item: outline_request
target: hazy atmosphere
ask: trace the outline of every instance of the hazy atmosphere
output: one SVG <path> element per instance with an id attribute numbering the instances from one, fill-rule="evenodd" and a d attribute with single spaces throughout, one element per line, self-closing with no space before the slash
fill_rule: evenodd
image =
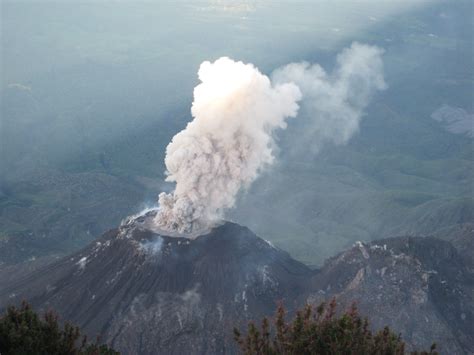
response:
<path id="1" fill-rule="evenodd" d="M 264 168 L 252 186 L 240 190 L 234 209 L 226 212 L 225 217 L 245 225 L 300 260 L 315 265 L 358 240 L 365 240 L 408 233 L 437 235 L 473 219 L 473 176 L 472 23 L 470 2 L 345 2 L 335 11 L 333 2 L 274 3 L 269 1 L 151 2 L 89 2 L 6 1 L 2 3 L 1 160 L 0 220 L 1 262 L 7 263 L 75 250 L 119 222 L 122 218 L 157 202 L 157 194 L 172 190 L 173 184 L 165 183 L 165 149 L 170 139 L 190 121 L 193 87 L 198 84 L 199 63 L 224 56 L 255 65 L 265 76 L 284 77 L 287 63 L 318 63 L 327 74 L 327 85 L 335 85 L 338 53 L 356 41 L 382 50 L 386 90 L 375 92 L 350 108 L 357 124 L 333 120 L 342 110 L 340 103 L 354 99 L 335 92 L 339 103 L 324 99 L 313 86 L 315 98 L 303 101 L 297 117 L 288 122 L 288 129 L 275 132 L 274 163 Z"/>

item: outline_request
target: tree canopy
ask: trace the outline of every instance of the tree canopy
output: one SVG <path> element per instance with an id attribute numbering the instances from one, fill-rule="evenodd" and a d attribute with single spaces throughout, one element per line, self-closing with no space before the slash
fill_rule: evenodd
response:
<path id="1" fill-rule="evenodd" d="M 315 308 L 309 305 L 297 312 L 293 320 L 288 323 L 285 319 L 286 312 L 283 305 L 279 305 L 272 323 L 268 318 L 263 318 L 259 327 L 253 322 L 249 323 L 246 334 L 242 334 L 236 327 L 234 331 L 234 336 L 242 352 L 246 355 L 304 355 L 308 354 L 329 355 L 339 354 L 390 355 L 400 355 L 405 354 L 405 344 L 399 335 L 395 333 L 388 327 L 374 332 L 370 330 L 368 318 L 362 318 L 359 314 L 355 304 L 347 311 L 338 316 L 336 312 L 336 302 L 334 298 L 328 305 L 324 303 Z M 428 351 L 412 352 L 413 355 L 437 354 L 435 343 Z"/>
<path id="2" fill-rule="evenodd" d="M 67 322 L 62 327 L 58 320 L 58 316 L 52 311 L 45 312 L 42 317 L 37 314 L 28 303 L 23 302 L 19 308 L 12 306 L 8 307 L 6 311 L 0 318 L 0 354 L 5 355 L 99 355 L 114 355 L 119 353 L 113 350 L 106 345 L 99 343 L 98 339 L 92 343 L 88 342 L 86 336 L 81 334 L 80 328 Z"/>

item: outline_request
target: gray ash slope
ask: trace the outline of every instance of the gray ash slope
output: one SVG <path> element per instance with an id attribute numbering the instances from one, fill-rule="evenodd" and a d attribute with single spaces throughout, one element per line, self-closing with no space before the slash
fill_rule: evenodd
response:
<path id="1" fill-rule="evenodd" d="M 463 255 L 463 250 L 458 250 L 449 242 L 430 237 L 398 237 L 373 242 L 366 244 L 358 243 L 352 248 L 328 260 L 320 272 L 313 276 L 311 282 L 312 290 L 305 300 L 311 303 L 316 303 L 335 296 L 339 303 L 348 305 L 355 300 L 361 313 L 369 316 L 372 326 L 379 329 L 387 325 L 402 335 L 409 348 L 429 348 L 432 342 L 436 342 L 441 354 L 474 354 L 474 275 L 470 266 Z M 464 236 L 463 246 L 471 250 L 474 246 L 474 232 Z"/>
<path id="2" fill-rule="evenodd" d="M 474 229 L 470 227 L 460 232 L 452 243 L 433 238 L 399 237 L 368 243 L 356 243 L 354 247 L 328 260 L 320 270 L 313 271 L 255 235 L 247 228 L 228 222 L 195 239 L 163 236 L 146 229 L 146 217 L 138 217 L 109 232 L 80 252 L 22 276 L 0 289 L 0 307 L 27 298 L 37 309 L 54 308 L 63 318 L 79 324 L 91 336 L 97 335 L 125 354 L 211 354 L 234 353 L 236 349 L 232 337 L 232 327 L 273 313 L 277 301 L 282 300 L 290 311 L 307 302 L 316 303 L 336 296 L 340 304 L 347 306 L 356 301 L 362 313 L 369 316 L 374 327 L 379 328 L 388 325 L 401 334 L 411 348 L 428 348 L 433 340 L 438 342 L 442 354 L 474 354 L 472 330 L 474 309 L 474 276 L 466 251 L 473 248 Z"/>
<path id="3" fill-rule="evenodd" d="M 40 269 L 19 279 L 0 291 L 0 304 L 14 303 L 26 297 L 37 309 L 53 308 L 65 319 L 78 323 L 91 337 L 100 333 L 103 339 L 125 354 L 194 354 L 231 352 L 235 349 L 232 337 L 232 327 L 274 312 L 276 301 L 281 300 L 290 305 L 304 290 L 305 281 L 312 275 L 312 271 L 283 252 L 256 236 L 247 228 L 228 222 L 193 240 L 184 238 L 163 236 L 142 228 L 140 218 L 110 231 L 78 253 Z"/>

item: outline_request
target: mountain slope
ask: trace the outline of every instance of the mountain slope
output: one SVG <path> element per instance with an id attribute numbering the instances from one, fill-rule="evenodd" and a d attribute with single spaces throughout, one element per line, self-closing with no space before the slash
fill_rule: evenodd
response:
<path id="1" fill-rule="evenodd" d="M 139 218 L 107 233 L 97 241 L 73 256 L 54 263 L 17 281 L 9 287 L 0 291 L 0 301 L 4 304 L 26 297 L 35 307 L 56 309 L 63 317 L 81 325 L 89 335 L 100 334 L 113 346 L 124 353 L 154 354 L 158 351 L 168 354 L 199 353 L 219 353 L 233 348 L 232 327 L 273 312 L 276 301 L 283 300 L 290 304 L 304 289 L 304 281 L 312 274 L 311 270 L 256 236 L 246 228 L 228 222 L 193 240 L 177 237 L 168 237 L 151 232 L 141 227 Z"/>
<path id="2" fill-rule="evenodd" d="M 254 234 L 249 229 L 227 221 L 204 235 L 191 239 L 149 230 L 154 211 L 145 215 L 130 218 L 78 253 L 29 272 L 15 274 L 17 279 L 4 282 L 0 272 L 0 281 L 6 285 L 0 289 L 0 308 L 25 298 L 38 309 L 54 308 L 65 319 L 77 323 L 91 336 L 101 335 L 102 339 L 124 354 L 211 354 L 234 353 L 236 349 L 232 337 L 232 327 L 245 325 L 250 320 L 273 314 L 276 302 L 282 300 L 290 312 L 307 303 L 318 304 L 334 297 L 345 307 L 356 301 L 361 313 L 369 317 L 373 327 L 378 329 L 386 325 L 401 333 L 409 348 L 429 348 L 433 341 L 437 342 L 442 353 L 465 354 L 474 352 L 474 339 L 471 333 L 474 311 L 474 276 L 467 254 L 458 251 L 450 242 L 428 237 L 398 237 L 365 244 L 359 242 L 346 251 L 328 260 L 321 269 L 313 271 Z M 472 234 L 462 232 L 460 248 L 472 250 Z"/>
<path id="3" fill-rule="evenodd" d="M 361 313 L 369 316 L 372 324 L 376 329 L 388 325 L 400 333 L 406 342 L 419 348 L 428 348 L 433 341 L 439 344 L 441 353 L 452 354 L 472 353 L 474 349 L 474 338 L 471 333 L 474 316 L 474 275 L 456 249 L 448 242 L 429 237 L 399 237 L 377 241 L 368 244 L 358 243 L 352 248 L 327 261 L 320 273 L 316 274 L 311 281 L 313 292 L 307 297 L 306 301 L 317 303 L 330 297 L 337 297 L 340 302 L 347 305 L 356 300 Z M 474 246 L 471 239 L 470 246 Z"/>

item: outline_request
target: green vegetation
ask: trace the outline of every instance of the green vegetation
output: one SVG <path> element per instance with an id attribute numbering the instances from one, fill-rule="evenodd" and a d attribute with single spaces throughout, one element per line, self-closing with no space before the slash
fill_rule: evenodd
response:
<path id="1" fill-rule="evenodd" d="M 94 355 L 113 355 L 118 353 L 107 346 L 99 344 L 98 338 L 94 344 L 87 341 L 87 337 L 82 335 L 78 327 L 66 322 L 62 328 L 57 317 L 52 311 L 48 311 L 41 317 L 32 310 L 31 306 L 24 301 L 19 309 L 11 305 L 0 319 L 0 353 L 3 355 L 18 355 L 22 354 L 35 355 L 77 355 L 81 354 Z"/>
<path id="2" fill-rule="evenodd" d="M 398 355 L 405 354 L 405 345 L 400 336 L 396 334 L 387 327 L 376 332 L 370 331 L 368 319 L 361 319 L 355 306 L 340 316 L 336 316 L 336 303 L 334 298 L 327 307 L 323 302 L 315 310 L 309 305 L 297 312 L 295 317 L 289 324 L 285 320 L 285 310 L 282 305 L 278 307 L 272 327 L 267 317 L 262 320 L 260 329 L 253 323 L 249 324 L 247 334 L 243 336 L 238 329 L 234 329 L 234 336 L 242 352 L 247 355 L 268 355 L 285 354 L 290 355 L 317 354 L 321 355 L 338 354 L 374 354 Z M 410 353 L 415 355 L 438 354 L 434 343 L 429 351 L 415 352 Z"/>

